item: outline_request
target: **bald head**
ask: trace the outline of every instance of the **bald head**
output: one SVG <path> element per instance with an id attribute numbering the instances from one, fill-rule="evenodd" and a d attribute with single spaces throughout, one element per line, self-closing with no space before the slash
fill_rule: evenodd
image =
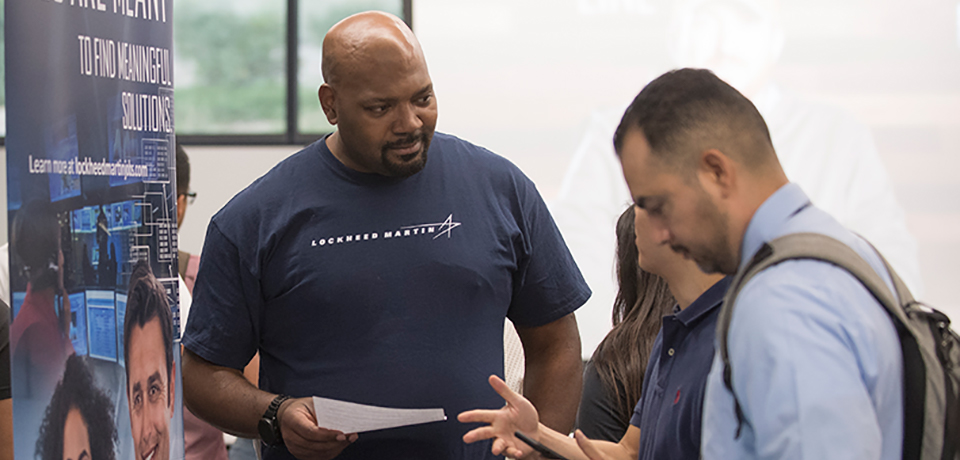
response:
<path id="1" fill-rule="evenodd" d="M 318 90 L 319 101 L 329 123 L 338 129 L 326 139 L 326 143 L 333 155 L 346 166 L 358 171 L 405 178 L 420 171 L 426 164 L 427 154 L 437 120 L 437 109 L 432 83 L 420 45 L 410 29 L 397 17 L 379 12 L 365 12 L 348 17 L 331 28 L 324 39 L 321 71 L 325 81 Z"/>
<path id="2" fill-rule="evenodd" d="M 411 30 L 402 20 L 391 14 L 375 11 L 369 11 L 356 14 L 342 20 L 329 30 L 323 41 L 321 70 L 324 81 L 328 84 L 335 85 L 348 78 L 352 80 L 356 77 L 390 64 L 406 67 L 412 64 L 426 65 L 422 50 L 418 41 Z"/>

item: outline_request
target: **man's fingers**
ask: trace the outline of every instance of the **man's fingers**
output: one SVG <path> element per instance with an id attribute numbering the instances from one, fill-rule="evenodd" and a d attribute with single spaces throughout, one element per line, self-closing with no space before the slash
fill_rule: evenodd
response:
<path id="1" fill-rule="evenodd" d="M 284 439 L 292 438 L 291 434 L 308 442 L 328 442 L 345 441 L 347 438 L 338 439 L 339 436 L 344 436 L 345 434 L 339 431 L 322 428 L 318 427 L 310 420 L 305 417 L 295 417 L 288 426 L 284 426 L 288 430 L 284 434 Z"/>
<path id="2" fill-rule="evenodd" d="M 302 439 L 294 439 L 288 440 L 284 439 L 284 443 L 291 452 L 325 452 L 342 449 L 351 444 L 350 442 L 346 441 L 319 442 L 315 441 L 310 441 Z"/>
<path id="3" fill-rule="evenodd" d="M 351 434 L 340 434 L 336 435 L 336 440 L 339 441 L 348 441 L 352 443 L 353 442 L 358 438 L 358 434 L 357 433 L 353 433 Z"/>
<path id="4" fill-rule="evenodd" d="M 339 455 L 341 451 L 351 444 L 349 442 L 330 442 L 325 443 L 311 443 L 305 446 L 298 444 L 288 444 L 287 447 L 289 451 L 294 457 L 304 459 L 332 459 Z"/>

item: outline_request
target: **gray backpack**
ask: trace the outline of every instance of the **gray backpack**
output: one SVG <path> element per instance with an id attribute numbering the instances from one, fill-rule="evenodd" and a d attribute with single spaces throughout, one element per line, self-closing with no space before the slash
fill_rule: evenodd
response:
<path id="1" fill-rule="evenodd" d="M 737 273 L 726 295 L 718 321 L 717 337 L 724 367 L 723 376 L 724 384 L 733 396 L 738 423 L 737 438 L 745 421 L 738 399 L 732 388 L 732 372 L 728 351 L 727 337 L 738 293 L 750 279 L 765 268 L 787 260 L 814 259 L 830 263 L 847 271 L 860 281 L 883 306 L 891 318 L 899 337 L 903 356 L 904 380 L 904 425 L 903 460 L 960 460 L 960 402 L 957 397 L 960 390 L 960 337 L 949 328 L 950 321 L 947 316 L 914 300 L 906 286 L 885 260 L 883 261 L 893 281 L 898 297 L 893 296 L 884 281 L 863 258 L 848 246 L 828 236 L 811 233 L 797 233 L 778 238 L 764 245 L 749 263 Z"/>

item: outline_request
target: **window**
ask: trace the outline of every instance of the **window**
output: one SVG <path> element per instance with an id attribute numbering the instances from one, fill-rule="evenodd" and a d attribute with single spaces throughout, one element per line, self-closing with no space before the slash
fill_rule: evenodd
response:
<path id="1" fill-rule="evenodd" d="M 245 143 L 307 143 L 332 130 L 321 111 L 317 97 L 317 89 L 322 82 L 319 72 L 320 51 L 324 35 L 333 24 L 354 13 L 369 10 L 379 10 L 389 12 L 410 21 L 410 0 L 273 0 L 181 0 L 176 4 L 174 37 L 175 51 L 176 122 L 178 136 L 188 143 L 240 144 Z M 293 63 L 288 56 L 298 56 Z"/>
<path id="2" fill-rule="evenodd" d="M 409 1 L 393 0 L 332 0 L 322 1 L 310 0 L 301 2 L 299 6 L 299 38 L 298 45 L 299 49 L 298 90 L 298 104 L 297 131 L 301 133 L 323 133 L 333 131 L 332 126 L 328 124 L 319 104 L 317 92 L 322 81 L 319 70 L 322 41 L 327 30 L 343 18 L 362 11 L 373 10 L 385 11 L 405 19 L 410 25 Z M 405 7 L 408 13 L 404 15 Z"/>
<path id="3" fill-rule="evenodd" d="M 381 10 L 397 15 L 410 23 L 412 0 L 180 0 L 174 6 L 174 60 L 177 134 L 184 142 L 204 144 L 287 143 L 306 143 L 332 130 L 319 107 L 316 92 L 322 82 L 319 73 L 320 51 L 323 37 L 330 26 L 349 15 L 366 10 Z M 5 110 L 3 76 L 3 34 L 0 32 L 0 136 L 5 135 Z M 287 56 L 298 56 L 297 60 L 289 60 Z"/>

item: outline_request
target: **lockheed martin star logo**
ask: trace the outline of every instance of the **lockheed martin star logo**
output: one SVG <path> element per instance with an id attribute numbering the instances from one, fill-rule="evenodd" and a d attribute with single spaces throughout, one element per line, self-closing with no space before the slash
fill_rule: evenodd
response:
<path id="1" fill-rule="evenodd" d="M 412 238 L 432 235 L 432 241 L 444 235 L 451 239 L 452 230 L 462 225 L 462 223 L 453 221 L 453 215 L 451 214 L 442 222 L 405 226 L 381 232 L 367 232 L 335 235 L 312 239 L 311 246 L 316 247 L 330 246 L 344 244 L 351 244 L 359 242 L 377 241 Z"/>
<path id="2" fill-rule="evenodd" d="M 402 230 L 415 229 L 425 229 L 429 228 L 431 233 L 433 232 L 433 228 L 437 228 L 437 233 L 432 239 L 437 239 L 445 234 L 449 239 L 451 236 L 452 229 L 459 227 L 462 223 L 458 222 L 454 222 L 451 214 L 441 223 L 433 223 L 401 227 Z"/>

